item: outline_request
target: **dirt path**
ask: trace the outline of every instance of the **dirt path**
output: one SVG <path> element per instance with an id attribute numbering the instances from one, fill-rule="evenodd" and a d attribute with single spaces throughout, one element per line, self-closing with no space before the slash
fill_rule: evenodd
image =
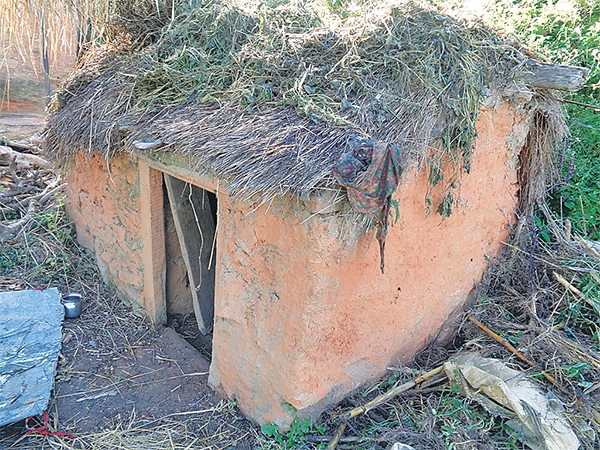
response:
<path id="1" fill-rule="evenodd" d="M 44 114 L 43 110 L 29 108 L 18 112 L 4 111 L 0 111 L 0 135 L 8 138 L 12 140 L 19 140 L 33 135 L 41 130 L 44 125 Z"/>

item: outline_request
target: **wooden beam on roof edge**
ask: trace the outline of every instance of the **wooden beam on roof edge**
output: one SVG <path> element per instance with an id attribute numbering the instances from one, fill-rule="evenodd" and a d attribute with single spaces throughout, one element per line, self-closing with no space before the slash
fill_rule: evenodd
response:
<path id="1" fill-rule="evenodd" d="M 590 69 L 584 67 L 546 64 L 540 64 L 530 59 L 526 64 L 523 71 L 517 74 L 516 78 L 528 86 L 533 88 L 544 89 L 552 89 L 566 91 L 575 91 L 579 89 L 583 86 L 590 71 Z"/>

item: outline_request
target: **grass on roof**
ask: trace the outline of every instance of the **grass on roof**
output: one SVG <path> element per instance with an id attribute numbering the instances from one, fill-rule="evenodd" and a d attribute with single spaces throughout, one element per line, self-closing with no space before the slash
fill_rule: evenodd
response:
<path id="1" fill-rule="evenodd" d="M 511 83 L 515 70 L 527 60 L 518 49 L 481 24 L 461 22 L 422 4 L 398 3 L 365 10 L 364 14 L 345 18 L 318 2 L 287 1 L 276 4 L 261 3 L 256 5 L 216 0 L 193 0 L 178 2 L 127 0 L 111 21 L 114 30 L 106 35 L 127 36 L 131 53 L 121 58 L 121 66 L 110 69 L 130 90 L 125 108 L 128 113 L 143 112 L 157 106 L 198 103 L 253 113 L 265 110 L 292 109 L 315 124 L 354 130 L 363 137 L 396 144 L 413 160 L 428 167 L 430 185 L 444 191 L 444 200 L 438 205 L 432 205 L 442 216 L 448 216 L 459 196 L 460 178 L 470 169 L 476 131 L 475 125 L 482 100 L 491 92 Z M 133 20 L 152 3 L 157 5 L 147 21 Z M 68 97 L 78 95 L 74 84 L 62 91 Z"/>

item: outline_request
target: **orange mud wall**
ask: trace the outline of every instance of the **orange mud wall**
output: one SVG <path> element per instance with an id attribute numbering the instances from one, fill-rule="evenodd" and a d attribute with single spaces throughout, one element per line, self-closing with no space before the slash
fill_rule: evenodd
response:
<path id="1" fill-rule="evenodd" d="M 506 106 L 495 111 L 483 110 L 478 121 L 478 137 L 470 175 L 465 176 L 458 192 L 461 200 L 450 217 L 444 220 L 436 213 L 426 216 L 425 200 L 428 187 L 426 170 L 406 172 L 395 195 L 400 209 L 400 219 L 388 230 L 385 275 L 379 271 L 379 246 L 373 235 L 361 233 L 335 214 L 314 214 L 323 207 L 287 195 L 262 206 L 248 204 L 218 191 L 215 308 L 212 361 L 208 383 L 223 394 L 236 400 L 243 413 L 260 423 L 273 422 L 287 427 L 295 410 L 299 417 L 317 417 L 324 408 L 337 402 L 354 389 L 383 375 L 388 366 L 408 361 L 436 335 L 453 310 L 462 305 L 487 266 L 489 257 L 495 257 L 515 220 L 517 183 L 516 162 L 525 137 L 524 125 Z M 140 165 L 128 154 L 111 159 L 110 168 L 102 157 L 76 157 L 68 173 L 68 212 L 76 225 L 79 242 L 94 251 L 103 276 L 115 285 L 119 293 L 139 305 L 148 305 L 147 292 L 161 288 L 143 285 L 155 281 L 144 266 L 145 220 L 141 215 L 145 205 L 140 200 Z M 166 244 L 163 231 L 153 237 L 152 247 Z M 441 192 L 434 191 L 434 205 L 441 200 Z M 155 271 L 163 262 L 158 258 L 153 262 Z"/>
<path id="2" fill-rule="evenodd" d="M 149 178 L 145 178 L 139 161 L 127 154 L 117 154 L 108 161 L 103 157 L 96 154 L 89 156 L 79 154 L 71 162 L 66 175 L 67 193 L 66 211 L 76 227 L 78 243 L 94 252 L 97 263 L 105 282 L 115 287 L 120 297 L 129 301 L 136 312 L 159 324 L 165 323 L 167 310 L 172 314 L 187 314 L 193 312 L 193 308 L 185 266 L 170 211 L 163 213 L 164 202 L 162 184 L 162 174 L 156 170 L 145 171 Z M 157 226 L 148 226 L 153 220 L 159 222 Z M 152 183 L 149 189 L 144 190 L 144 185 Z M 144 202 L 151 203 L 144 210 Z M 159 227 L 163 228 L 160 233 L 155 233 Z M 143 248 L 151 245 L 153 249 Z M 170 278 L 164 279 L 168 272 Z M 148 280 L 153 280 L 150 286 Z"/>
<path id="3" fill-rule="evenodd" d="M 144 304 L 143 293 L 143 280 L 144 270 L 142 254 L 143 244 L 140 211 L 139 165 L 128 155 L 117 155 L 111 159 L 110 164 L 101 156 L 95 155 L 89 158 L 79 153 L 72 161 L 66 176 L 67 186 L 66 211 L 76 227 L 78 243 L 93 251 L 98 265 L 105 282 L 114 285 L 119 295 L 139 307 Z"/>
<path id="4" fill-rule="evenodd" d="M 513 131 L 514 116 L 505 107 L 497 112 L 483 111 L 478 122 L 479 136 L 471 174 L 464 178 L 460 188 L 460 204 L 449 218 L 442 220 L 438 213 L 426 216 L 425 199 L 428 187 L 426 170 L 406 174 L 395 196 L 400 208 L 400 219 L 388 230 L 385 274 L 380 273 L 378 244 L 373 235 L 361 234 L 351 246 L 339 239 L 343 225 L 339 218 L 312 217 L 302 223 L 310 214 L 299 200 L 283 199 L 257 209 L 232 198 L 219 198 L 218 257 L 213 354 L 209 383 L 237 401 L 243 412 L 260 423 L 272 422 L 288 426 L 295 410 L 299 417 L 316 417 L 329 405 L 334 404 L 356 388 L 383 375 L 389 365 L 408 362 L 439 330 L 452 311 L 463 304 L 488 264 L 486 257 L 496 256 L 515 219 L 517 181 L 513 161 L 515 155 L 506 147 L 506 136 Z"/>

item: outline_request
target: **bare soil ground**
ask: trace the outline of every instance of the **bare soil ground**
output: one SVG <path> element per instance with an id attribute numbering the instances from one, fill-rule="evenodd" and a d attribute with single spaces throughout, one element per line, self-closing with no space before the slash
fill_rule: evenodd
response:
<path id="1" fill-rule="evenodd" d="M 256 449 L 256 427 L 243 418 L 232 403 L 218 397 L 206 384 L 209 362 L 171 328 L 166 327 L 158 329 L 135 315 L 109 289 L 102 289 L 94 295 L 88 292 L 83 312 L 79 318 L 66 320 L 63 327 L 63 347 L 55 380 L 55 386 L 48 410 L 52 419 L 52 428 L 74 434 L 76 440 L 62 443 L 69 448 L 111 448 L 106 441 L 130 442 L 125 448 L 167 448 L 171 440 L 198 448 Z M 52 440 L 68 439 L 29 435 L 25 435 L 22 423 L 0 430 L 0 448 L 44 448 Z"/>
<path id="2" fill-rule="evenodd" d="M 16 141 L 33 135 L 43 127 L 44 121 L 44 114 L 36 109 L 32 109 L 28 112 L 20 112 L 0 111 L 0 136 L 5 136 Z"/>
<path id="3" fill-rule="evenodd" d="M 230 403 L 218 397 L 207 385 L 209 363 L 173 329 L 167 327 L 156 329 L 144 321 L 132 315 L 126 306 L 113 295 L 98 296 L 94 305 L 90 304 L 80 319 L 68 320 L 64 327 L 63 353 L 56 378 L 54 397 L 49 409 L 63 421 L 67 429 L 74 427 L 79 434 L 113 430 L 125 423 L 133 423 L 137 426 L 158 425 L 168 419 L 174 421 L 192 419 L 199 444 L 204 439 L 209 439 L 212 446 L 217 449 L 222 441 L 230 448 L 254 448 L 252 434 L 239 428 L 253 429 Z"/>

